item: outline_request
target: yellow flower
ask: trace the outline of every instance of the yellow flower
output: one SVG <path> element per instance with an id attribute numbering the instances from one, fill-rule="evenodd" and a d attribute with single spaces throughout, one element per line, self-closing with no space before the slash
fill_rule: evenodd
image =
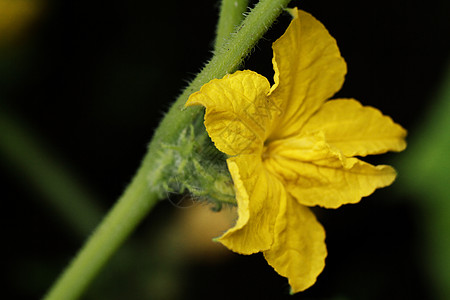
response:
<path id="1" fill-rule="evenodd" d="M 323 25 L 308 13 L 292 9 L 293 20 L 284 35 L 273 44 L 274 84 L 271 88 L 267 78 L 248 70 L 240 71 L 205 84 L 200 91 L 191 95 L 185 106 L 205 105 L 205 125 L 209 135 L 217 148 L 228 155 L 227 164 L 234 183 L 238 208 L 238 218 L 235 225 L 217 240 L 233 251 L 243 254 L 263 253 L 267 261 L 279 274 L 288 278 L 293 292 L 299 292 L 313 285 L 323 268 L 326 255 L 325 232 L 308 207 L 317 205 L 327 208 L 336 208 L 344 204 L 355 203 L 378 188 L 388 186 L 395 180 L 396 172 L 392 167 L 384 165 L 374 166 L 353 157 L 402 150 L 407 146 L 404 140 L 407 132 L 388 117 L 383 115 L 375 108 L 363 106 L 354 99 L 339 99 L 326 101 L 342 87 L 346 70 L 346 65 L 335 42 Z"/>
<path id="2" fill-rule="evenodd" d="M 43 0 L 32 0 L 34 1 L 26 0 L 0 0 L 0 45 L 5 42 L 9 42 L 13 39 L 17 38 L 24 30 L 26 30 L 41 12 L 43 7 Z"/>

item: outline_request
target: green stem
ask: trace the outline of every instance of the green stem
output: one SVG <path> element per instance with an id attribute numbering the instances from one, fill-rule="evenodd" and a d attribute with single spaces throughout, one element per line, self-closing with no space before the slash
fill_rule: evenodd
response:
<path id="1" fill-rule="evenodd" d="M 244 14 L 247 8 L 248 4 L 248 0 L 222 0 L 221 5 L 218 23 L 216 33 L 216 38 L 215 42 L 214 49 L 220 49 L 227 40 L 231 33 L 235 32 L 237 28 L 241 23 L 244 18 Z"/>
<path id="2" fill-rule="evenodd" d="M 123 195 L 93 234 L 70 265 L 58 280 L 45 298 L 54 300 L 65 299 L 77 299 L 107 261 L 129 235 L 157 202 L 158 198 L 156 193 L 149 191 L 147 177 L 152 156 L 147 154 L 143 164 Z"/>
<path id="3" fill-rule="evenodd" d="M 126 238 L 147 214 L 161 196 L 158 189 L 161 179 L 158 169 L 160 165 L 158 154 L 162 144 L 175 144 L 183 129 L 192 124 L 202 111 L 200 108 L 184 110 L 184 105 L 189 95 L 198 90 L 201 86 L 214 78 L 219 78 L 236 69 L 245 57 L 270 26 L 290 0 L 261 0 L 242 23 L 239 29 L 215 55 L 212 59 L 179 97 L 160 124 L 155 133 L 141 167 L 131 183 L 116 204 L 81 250 L 78 255 L 52 288 L 46 298 L 47 300 L 76 299 Z"/>
<path id="4" fill-rule="evenodd" d="M 149 150 L 155 154 L 162 143 L 175 143 L 179 134 L 188 124 L 192 124 L 203 110 L 201 107 L 195 107 L 184 110 L 184 105 L 191 94 L 199 90 L 206 83 L 215 78 L 221 78 L 227 74 L 235 71 L 243 60 L 281 12 L 291 0 L 261 0 L 250 12 L 244 20 L 236 33 L 235 33 L 224 43 L 222 47 L 216 51 L 214 56 L 209 62 L 178 98 L 160 124 L 154 135 Z M 150 182 L 156 182 L 158 178 L 152 178 Z"/>

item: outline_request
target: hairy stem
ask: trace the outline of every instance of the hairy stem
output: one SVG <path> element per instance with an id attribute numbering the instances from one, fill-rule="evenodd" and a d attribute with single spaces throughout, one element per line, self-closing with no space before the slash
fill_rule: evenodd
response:
<path id="1" fill-rule="evenodd" d="M 216 51 L 214 56 L 209 62 L 178 98 L 160 124 L 150 144 L 150 151 L 155 153 L 162 143 L 174 143 L 177 139 L 180 132 L 197 118 L 203 109 L 199 107 L 194 107 L 184 110 L 184 105 L 191 94 L 199 90 L 202 85 L 215 78 L 221 78 L 227 74 L 234 72 L 256 43 L 268 29 L 273 22 L 291 0 L 261 0 L 250 12 L 244 20 L 236 33 L 235 33 L 225 42 L 221 48 Z M 151 178 L 151 182 L 156 182 L 158 178 Z"/>
<path id="2" fill-rule="evenodd" d="M 253 47 L 266 31 L 290 0 L 261 0 L 242 23 L 238 31 L 232 35 L 220 50 L 216 51 L 214 56 L 211 60 L 178 98 L 160 124 L 154 135 L 142 164 L 137 173 L 123 195 L 102 222 L 70 265 L 52 288 L 46 298 L 47 300 L 76 299 L 83 291 L 112 255 L 157 202 L 161 196 L 158 192 L 158 186 L 161 180 L 158 170 L 159 163 L 158 156 L 162 144 L 175 144 L 182 130 L 197 120 L 202 110 L 198 108 L 183 110 L 184 105 L 189 95 L 198 90 L 201 86 L 214 78 L 219 78 L 235 70 Z"/>
<path id="3" fill-rule="evenodd" d="M 222 0 L 220 11 L 219 19 L 216 32 L 216 38 L 214 48 L 215 50 L 220 49 L 227 40 L 231 33 L 235 32 L 237 28 L 241 23 L 244 18 L 244 14 L 247 9 L 248 4 L 248 0 Z"/>
<path id="4" fill-rule="evenodd" d="M 104 219 L 73 261 L 56 283 L 45 299 L 75 299 L 79 297 L 83 291 L 117 249 L 135 228 L 157 202 L 158 198 L 156 193 L 150 191 L 148 187 L 147 177 L 149 164 L 145 162 L 138 171 L 123 195 Z"/>

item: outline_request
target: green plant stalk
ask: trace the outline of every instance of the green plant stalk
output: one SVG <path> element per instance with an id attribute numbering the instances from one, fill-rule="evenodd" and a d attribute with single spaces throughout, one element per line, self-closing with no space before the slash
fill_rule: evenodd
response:
<path id="1" fill-rule="evenodd" d="M 143 162 L 136 175 L 121 197 L 62 275 L 51 288 L 45 299 L 49 300 L 72 299 L 78 298 L 87 286 L 98 273 L 102 267 L 162 196 L 159 192 L 157 187 L 161 180 L 158 170 L 158 152 L 162 144 L 171 144 L 175 143 L 183 129 L 193 123 L 203 110 L 199 108 L 184 110 L 184 104 L 192 93 L 200 89 L 202 85 L 215 78 L 220 78 L 229 73 L 234 71 L 286 6 L 290 0 L 261 0 L 243 21 L 237 32 L 233 34 L 220 50 L 216 51 L 214 56 L 211 60 L 178 98 L 164 118 L 155 133 Z"/>
<path id="2" fill-rule="evenodd" d="M 218 24 L 217 26 L 215 43 L 214 45 L 214 49 L 220 49 L 227 40 L 231 33 L 235 32 L 236 29 L 241 23 L 244 18 L 244 14 L 247 9 L 248 4 L 248 0 L 222 0 L 221 5 Z"/>
<path id="3" fill-rule="evenodd" d="M 214 56 L 178 98 L 160 124 L 154 135 L 148 151 L 155 153 L 162 143 L 175 143 L 179 134 L 188 124 L 192 124 L 203 110 L 199 107 L 184 109 L 184 105 L 191 94 L 199 90 L 206 83 L 215 78 L 221 78 L 227 74 L 234 72 L 256 43 L 268 29 L 273 22 L 291 0 L 261 0 L 250 12 L 236 32 L 227 40 L 221 48 L 216 51 Z M 150 182 L 156 182 L 157 178 L 151 178 Z"/>
<path id="4" fill-rule="evenodd" d="M 149 190 L 147 184 L 147 177 L 149 161 L 147 160 L 140 168 L 125 192 L 89 239 L 85 246 L 69 267 L 56 283 L 53 288 L 47 296 L 47 299 L 77 299 L 106 262 L 138 224 L 147 214 L 152 207 L 157 203 L 158 197 L 156 193 Z"/>

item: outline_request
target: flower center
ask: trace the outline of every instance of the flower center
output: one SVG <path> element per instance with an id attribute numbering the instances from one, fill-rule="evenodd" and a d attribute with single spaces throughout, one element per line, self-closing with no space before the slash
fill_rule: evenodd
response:
<path id="1" fill-rule="evenodd" d="M 269 142 L 265 142 L 263 148 L 261 157 L 264 168 L 273 178 L 278 180 L 284 183 L 284 179 L 279 172 L 279 168 L 280 168 L 279 164 L 277 160 L 277 148 L 274 144 Z"/>
<path id="2" fill-rule="evenodd" d="M 265 160 L 270 158 L 271 151 L 270 142 L 266 141 L 265 141 L 263 146 L 262 155 L 262 161 L 264 162 Z"/>

